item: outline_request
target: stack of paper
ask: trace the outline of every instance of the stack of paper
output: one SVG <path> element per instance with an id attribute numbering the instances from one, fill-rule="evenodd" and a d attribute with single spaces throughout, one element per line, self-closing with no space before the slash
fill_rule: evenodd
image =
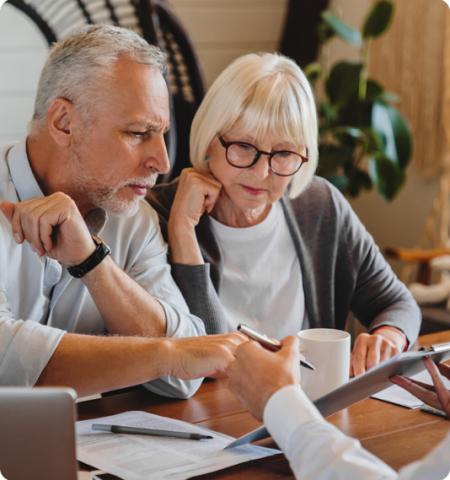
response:
<path id="1" fill-rule="evenodd" d="M 160 480 L 165 479 L 180 480 L 215 471 L 245 462 L 278 454 L 278 450 L 249 445 L 227 450 L 223 449 L 234 439 L 232 437 L 181 421 L 140 411 L 131 411 L 117 415 L 77 422 L 77 460 L 127 480 L 141 480 L 145 479 Z M 212 435 L 213 439 L 199 441 L 170 438 L 92 431 L 91 427 L 93 423 L 100 423 L 158 429 L 173 430 Z"/>

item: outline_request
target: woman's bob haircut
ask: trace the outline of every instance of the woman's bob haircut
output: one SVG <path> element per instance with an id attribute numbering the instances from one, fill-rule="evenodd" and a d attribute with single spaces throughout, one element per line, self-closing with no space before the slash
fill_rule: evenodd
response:
<path id="1" fill-rule="evenodd" d="M 207 149 L 216 136 L 225 134 L 237 124 L 243 133 L 250 134 L 258 140 L 263 138 L 269 133 L 278 137 L 282 141 L 292 142 L 301 151 L 307 150 L 309 159 L 292 178 L 289 188 L 289 196 L 295 199 L 308 184 L 316 171 L 318 152 L 317 139 L 318 133 L 316 108 L 313 93 L 306 77 L 297 64 L 288 58 L 278 54 L 263 53 L 245 55 L 233 61 L 216 79 L 205 96 L 193 120 L 190 137 L 190 156 L 192 165 L 199 170 L 208 170 L 207 161 Z"/>

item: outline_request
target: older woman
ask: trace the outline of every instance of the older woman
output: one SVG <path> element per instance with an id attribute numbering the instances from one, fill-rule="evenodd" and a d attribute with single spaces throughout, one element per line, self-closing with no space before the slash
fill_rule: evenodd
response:
<path id="1" fill-rule="evenodd" d="M 152 203 L 162 218 L 163 231 L 169 243 L 174 276 L 192 311 L 204 320 L 209 334 L 233 330 L 241 321 L 279 339 L 305 328 L 324 327 L 343 329 L 350 310 L 370 331 L 358 336 L 351 356 L 355 375 L 399 352 L 416 340 L 420 324 L 419 310 L 406 288 L 397 279 L 367 232 L 341 194 L 325 180 L 314 176 L 317 163 L 317 119 L 312 91 L 302 71 L 292 60 L 276 54 L 248 54 L 234 61 L 214 82 L 196 114 L 191 131 L 191 168 L 185 169 L 176 181 L 155 188 Z"/>

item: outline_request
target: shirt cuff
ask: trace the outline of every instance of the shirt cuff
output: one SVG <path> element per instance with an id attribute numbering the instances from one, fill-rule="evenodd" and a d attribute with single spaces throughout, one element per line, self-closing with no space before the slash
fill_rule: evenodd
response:
<path id="1" fill-rule="evenodd" d="M 378 326 L 369 332 L 371 333 L 369 334 L 374 334 L 378 331 L 385 329 L 386 330 L 392 330 L 398 332 L 402 334 L 404 338 L 404 344 L 402 350 L 403 353 L 409 349 L 409 341 L 406 335 L 403 331 L 402 329 L 389 325 L 380 325 L 382 326 Z"/>
<path id="2" fill-rule="evenodd" d="M 36 322 L 29 320 L 25 321 L 19 320 L 5 320 L 0 323 L 0 385 L 19 386 L 33 386 L 36 382 L 52 356 L 62 338 L 66 332 L 57 328 L 42 325 Z"/>
<path id="3" fill-rule="evenodd" d="M 263 415 L 263 420 L 265 425 L 278 445 L 283 451 L 287 451 L 290 436 L 297 430 L 300 425 L 312 421 L 323 422 L 324 420 L 320 413 L 303 391 L 300 386 L 294 385 L 290 385 L 280 389 L 272 395 L 266 405 Z"/>

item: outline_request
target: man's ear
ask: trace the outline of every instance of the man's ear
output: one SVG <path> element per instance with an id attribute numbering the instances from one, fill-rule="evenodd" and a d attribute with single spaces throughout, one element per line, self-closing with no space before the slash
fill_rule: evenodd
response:
<path id="1" fill-rule="evenodd" d="M 68 100 L 61 98 L 56 98 L 49 107 L 47 114 L 47 125 L 49 133 L 53 139 L 59 146 L 64 147 L 69 146 L 72 139 L 74 115 L 75 114 L 74 105 Z"/>

